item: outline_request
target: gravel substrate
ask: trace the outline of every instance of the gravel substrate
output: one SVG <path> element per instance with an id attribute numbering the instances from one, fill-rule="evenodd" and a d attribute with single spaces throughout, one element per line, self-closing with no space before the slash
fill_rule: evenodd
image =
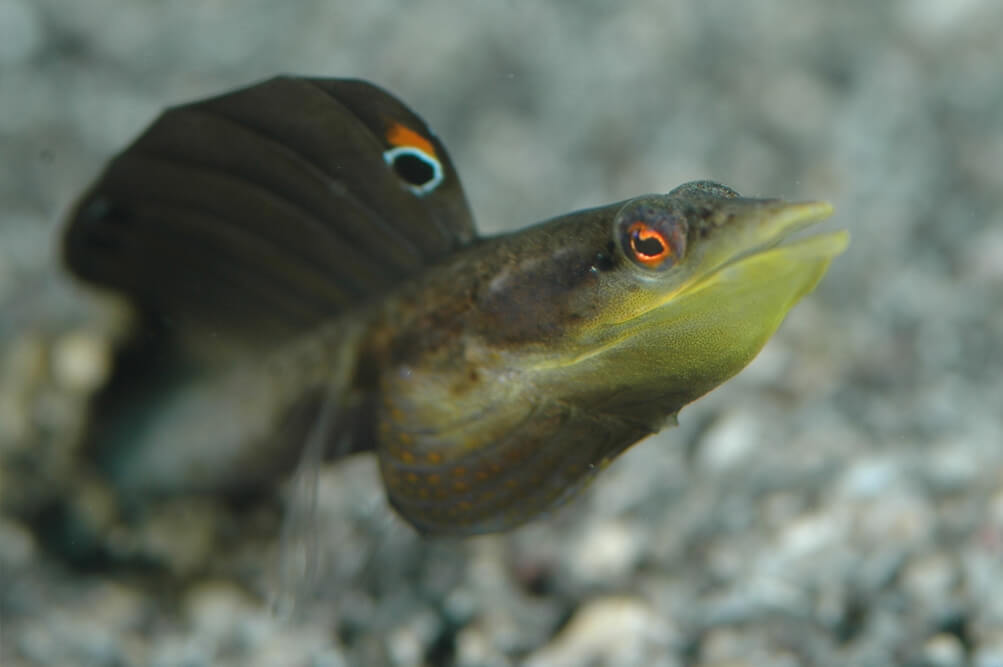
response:
<path id="1" fill-rule="evenodd" d="M 1003 666 L 1003 39 L 1003 4 L 997 0 L 699 1 L 573 2 L 305 1 L 0 0 L 0 601 L 0 665 L 314 666 L 371 665 L 728 665 Z M 180 498 L 164 507 L 138 534 L 107 534 L 157 556 L 156 568 L 81 571 L 42 546 L 26 517 L 53 495 L 69 495 L 99 518 L 111 499 L 77 475 L 72 452 L 85 398 L 107 373 L 108 338 L 115 315 L 75 286 L 58 268 L 53 244 L 67 208 L 104 163 L 163 108 L 282 73 L 371 78 L 409 102 L 439 132 L 458 167 L 483 231 L 510 230 L 556 214 L 710 177 L 751 195 L 831 199 L 838 209 L 831 226 L 851 229 L 852 246 L 745 373 L 682 412 L 679 426 L 635 446 L 562 512 L 509 534 L 462 541 L 421 540 L 386 508 L 373 460 L 364 456 L 322 470 L 317 511 L 318 571 L 289 612 L 271 611 L 281 510 L 276 504 L 232 510 L 206 499 Z"/>

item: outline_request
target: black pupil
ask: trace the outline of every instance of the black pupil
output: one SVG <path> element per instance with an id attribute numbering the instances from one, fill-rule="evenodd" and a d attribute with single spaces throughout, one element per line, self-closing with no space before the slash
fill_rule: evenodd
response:
<path id="1" fill-rule="evenodd" d="M 412 154 L 402 154 L 394 158 L 393 165 L 393 169 L 399 177 L 408 183 L 415 186 L 421 186 L 429 182 L 434 178 L 435 174 L 434 168 L 426 159 Z"/>
<path id="2" fill-rule="evenodd" d="M 649 257 L 654 257 L 664 252 L 664 245 L 656 237 L 651 237 L 644 239 L 640 238 L 639 233 L 635 232 L 633 245 L 636 251 L 640 254 Z"/>

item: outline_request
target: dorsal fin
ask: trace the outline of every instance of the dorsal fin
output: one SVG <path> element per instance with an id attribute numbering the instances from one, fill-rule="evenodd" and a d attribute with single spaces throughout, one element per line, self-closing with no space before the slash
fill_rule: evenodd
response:
<path id="1" fill-rule="evenodd" d="M 461 185 L 446 150 L 421 119 L 390 94 L 364 81 L 279 77 L 232 93 L 166 110 L 130 147 L 113 159 L 73 212 L 64 240 L 64 255 L 69 268 L 82 278 L 125 295 L 141 313 L 167 326 L 186 356 L 206 359 L 260 352 L 331 317 L 363 299 L 385 291 L 422 268 L 474 240 L 476 233 Z"/>

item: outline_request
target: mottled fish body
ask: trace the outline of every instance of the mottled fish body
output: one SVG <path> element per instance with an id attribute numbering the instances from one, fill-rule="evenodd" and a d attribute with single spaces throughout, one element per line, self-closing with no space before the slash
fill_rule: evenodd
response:
<path id="1" fill-rule="evenodd" d="M 67 264 L 82 279 L 122 294 L 140 315 L 139 344 L 97 403 L 87 457 L 125 497 L 138 498 L 195 491 L 224 492 L 268 488 L 291 469 L 322 409 L 331 410 L 327 456 L 373 450 L 392 506 L 422 533 L 465 535 L 509 529 L 557 507 L 622 451 L 673 421 L 681 408 L 737 373 L 757 354 L 795 303 L 814 288 L 849 239 L 844 231 L 790 240 L 790 235 L 829 216 L 830 205 L 747 198 L 720 184 L 701 182 L 555 218 L 508 235 L 478 238 L 458 177 L 443 146 L 416 115 L 386 92 L 362 81 L 281 77 L 236 92 L 168 110 L 111 164 L 77 206 L 64 239 Z"/>

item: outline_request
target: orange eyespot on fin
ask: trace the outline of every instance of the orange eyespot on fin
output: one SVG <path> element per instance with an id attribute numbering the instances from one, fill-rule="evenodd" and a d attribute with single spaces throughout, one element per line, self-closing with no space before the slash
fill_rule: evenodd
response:
<path id="1" fill-rule="evenodd" d="M 659 266 L 673 254 L 673 248 L 669 240 L 658 230 L 643 222 L 638 221 L 631 224 L 628 229 L 629 246 L 636 260 L 646 266 L 654 268 Z"/>
<path id="2" fill-rule="evenodd" d="M 389 127 L 384 137 L 392 147 L 383 153 L 384 160 L 408 189 L 416 195 L 422 196 L 436 189 L 444 177 L 444 170 L 433 145 L 427 138 L 400 123 L 394 122 Z"/>

